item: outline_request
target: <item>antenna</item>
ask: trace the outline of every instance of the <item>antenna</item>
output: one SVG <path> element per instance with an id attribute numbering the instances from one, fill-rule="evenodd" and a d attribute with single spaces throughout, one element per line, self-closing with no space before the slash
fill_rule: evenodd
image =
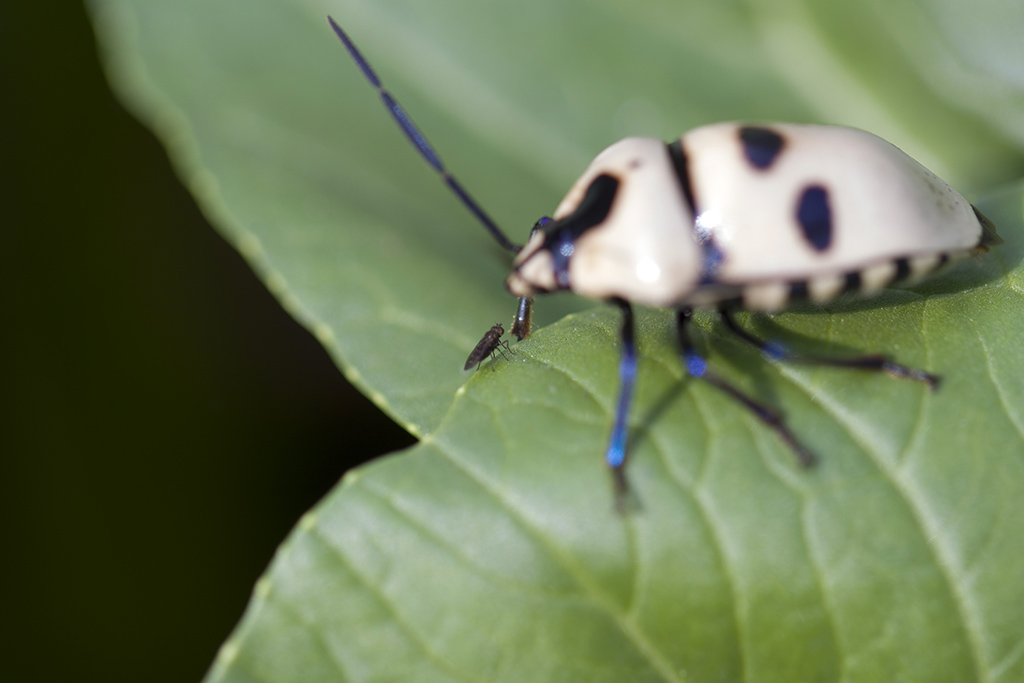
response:
<path id="1" fill-rule="evenodd" d="M 372 68 L 347 35 L 333 19 L 328 15 L 329 23 L 367 79 L 376 90 L 385 106 L 406 136 L 415 146 L 423 157 L 442 177 L 450 189 L 477 218 L 501 246 L 507 250 L 517 253 L 523 248 L 510 241 L 502 231 L 470 196 L 462 186 L 447 170 L 434 149 L 405 111 L 385 88 Z"/>

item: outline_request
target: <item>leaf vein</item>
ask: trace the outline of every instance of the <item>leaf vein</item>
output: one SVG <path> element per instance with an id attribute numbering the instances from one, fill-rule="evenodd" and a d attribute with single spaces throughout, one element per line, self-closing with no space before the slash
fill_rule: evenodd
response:
<path id="1" fill-rule="evenodd" d="M 337 546 L 319 529 L 319 525 L 313 525 L 307 533 L 318 540 L 335 555 L 341 565 L 345 567 L 355 579 L 364 586 L 370 594 L 376 596 L 377 600 L 402 631 L 406 633 L 412 643 L 432 662 L 441 670 L 445 672 L 454 679 L 470 683 L 476 679 L 467 678 L 459 672 L 454 670 L 430 647 L 428 643 L 408 620 L 406 620 L 395 602 L 389 598 L 379 586 L 361 573 L 349 559 L 343 548 Z"/>
<path id="2" fill-rule="evenodd" d="M 444 449 L 439 449 L 443 456 L 459 469 L 504 507 L 513 518 L 518 519 L 523 528 L 544 548 L 552 559 L 565 570 L 567 574 L 575 580 L 583 592 L 591 597 L 595 605 L 611 617 L 625 636 L 647 659 L 664 680 L 679 683 L 683 683 L 674 670 L 642 632 L 627 616 L 615 608 L 611 599 L 604 595 L 582 569 L 565 553 L 521 510 L 513 505 L 511 500 L 501 493 L 500 489 L 483 474 L 474 470 L 468 462 L 463 462 Z"/>
<path id="3" fill-rule="evenodd" d="M 856 428 L 856 421 L 828 401 L 820 401 L 822 408 L 831 414 L 837 425 L 843 428 L 853 441 L 860 443 L 863 451 L 892 484 L 905 502 L 919 529 L 927 547 L 931 549 L 936 567 L 944 581 L 958 615 L 976 679 L 984 680 L 981 669 L 981 645 L 973 635 L 976 631 L 977 621 L 976 610 L 972 609 L 968 596 L 964 595 L 954 577 L 956 573 L 952 551 L 938 540 L 943 537 L 942 531 L 929 522 L 936 517 L 928 513 L 923 495 L 913 488 L 911 480 L 893 465 L 892 458 L 881 458 L 881 450 L 867 447 L 859 437 L 863 430 Z M 810 395 L 810 391 L 799 377 L 786 372 L 795 387 Z M 967 628 L 964 624 L 968 624 L 973 628 Z"/>

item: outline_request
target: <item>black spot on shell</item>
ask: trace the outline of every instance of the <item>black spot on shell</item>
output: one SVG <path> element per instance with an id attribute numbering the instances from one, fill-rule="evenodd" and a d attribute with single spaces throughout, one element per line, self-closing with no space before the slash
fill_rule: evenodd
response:
<path id="1" fill-rule="evenodd" d="M 553 258 L 556 281 L 560 289 L 567 289 L 571 287 L 569 280 L 569 262 L 574 252 L 575 241 L 587 231 L 600 225 L 607 217 L 614 203 L 620 183 L 618 179 L 606 174 L 601 174 L 591 182 L 583 198 L 573 213 L 561 219 L 547 222 L 543 227 L 545 234 L 544 248 L 551 252 Z"/>
<path id="2" fill-rule="evenodd" d="M 784 145 L 784 138 L 776 132 L 767 128 L 748 126 L 740 129 L 739 133 L 745 155 L 748 161 L 758 170 L 766 170 L 775 162 Z"/>
<path id="3" fill-rule="evenodd" d="M 692 213 L 696 216 L 698 212 L 690 178 L 687 157 L 683 148 L 681 139 L 667 145 L 668 150 L 673 167 L 688 205 Z"/>
<path id="4" fill-rule="evenodd" d="M 912 273 L 909 260 L 908 258 L 899 258 L 895 260 L 896 266 L 896 273 L 893 279 L 893 283 L 901 282 L 908 279 Z"/>
<path id="5" fill-rule="evenodd" d="M 560 244 L 565 241 L 572 243 L 587 231 L 601 224 L 607 217 L 613 205 L 620 184 L 618 179 L 606 174 L 601 174 L 590 183 L 580 203 L 571 214 L 560 219 L 547 222 L 543 227 L 545 234 L 545 247 L 550 249 L 556 244 Z"/>
<path id="6" fill-rule="evenodd" d="M 805 301 L 809 299 L 808 285 L 807 281 L 795 281 L 790 284 L 790 300 L 795 301 Z"/>
<path id="7" fill-rule="evenodd" d="M 842 289 L 843 292 L 856 292 L 860 291 L 862 287 L 861 276 L 859 271 L 855 271 L 846 274 L 843 288 Z"/>
<path id="8" fill-rule="evenodd" d="M 825 251 L 830 247 L 833 234 L 832 218 L 828 192 L 825 188 L 819 185 L 813 185 L 806 188 L 800 196 L 797 207 L 796 218 L 806 240 L 816 251 Z"/>

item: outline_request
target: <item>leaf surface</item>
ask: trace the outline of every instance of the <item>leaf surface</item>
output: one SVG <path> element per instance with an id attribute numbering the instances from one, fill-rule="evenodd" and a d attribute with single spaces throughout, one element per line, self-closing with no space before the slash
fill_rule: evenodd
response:
<path id="1" fill-rule="evenodd" d="M 971 15 L 938 3 L 525 2 L 509 3 L 94 0 L 90 3 L 114 85 L 128 106 L 154 127 L 204 211 L 245 256 L 284 305 L 322 340 L 347 376 L 408 430 L 425 437 L 419 446 L 357 470 L 302 521 L 274 559 L 237 631 L 224 645 L 208 680 L 669 680 L 1011 681 L 1024 679 L 1024 543 L 1024 392 L 1021 341 L 1023 151 L 1019 3 L 986 2 Z M 786 415 L 794 431 L 822 460 L 814 470 L 799 470 L 775 435 L 716 388 L 683 378 L 668 312 L 643 310 L 639 318 L 640 376 L 632 420 L 630 478 L 638 509 L 618 516 L 602 462 L 617 386 L 618 320 L 614 312 L 565 296 L 538 303 L 540 329 L 507 360 L 471 375 L 458 372 L 480 335 L 513 309 L 502 282 L 509 261 L 404 141 L 325 23 L 328 11 L 347 29 L 469 190 L 516 240 L 553 205 L 595 152 L 628 133 L 671 138 L 696 125 L 726 119 L 825 121 L 865 127 L 891 140 L 973 196 L 1008 243 L 912 290 L 889 291 L 879 301 L 742 320 L 748 329 L 818 354 L 880 350 L 944 376 L 940 392 L 866 373 L 768 362 L 703 315 L 696 337 L 715 370 Z"/>

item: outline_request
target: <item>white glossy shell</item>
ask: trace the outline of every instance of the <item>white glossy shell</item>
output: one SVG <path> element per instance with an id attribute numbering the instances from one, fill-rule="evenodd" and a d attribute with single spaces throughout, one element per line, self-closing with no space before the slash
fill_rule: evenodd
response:
<path id="1" fill-rule="evenodd" d="M 740 283 L 764 279 L 800 279 L 864 267 L 878 260 L 975 247 L 981 238 L 981 227 L 969 203 L 959 193 L 893 145 L 865 131 L 833 126 L 774 124 L 766 127 L 781 134 L 786 141 L 777 161 L 766 171 L 758 171 L 745 161 L 734 123 L 697 128 L 683 137 L 694 191 L 703 221 L 727 256 L 720 271 L 720 281 Z M 824 252 L 816 252 L 802 236 L 793 219 L 795 190 L 813 183 L 829 188 L 833 220 L 833 244 Z"/>
<path id="2" fill-rule="evenodd" d="M 576 240 L 569 270 L 572 291 L 583 296 L 600 299 L 616 296 L 632 301 L 659 306 L 671 306 L 680 293 L 695 288 L 700 251 L 692 235 L 692 215 L 679 186 L 663 141 L 646 138 L 627 138 L 604 150 L 574 184 L 553 215 L 556 221 L 576 210 L 592 180 L 603 172 L 620 180 L 614 203 L 605 221 Z M 551 257 L 541 246 L 545 235 L 538 233 L 516 258 L 508 283 L 510 290 L 520 296 L 528 289 L 556 289 Z"/>
<path id="3" fill-rule="evenodd" d="M 784 124 L 756 124 L 782 136 L 783 146 L 772 165 L 759 170 L 746 158 L 739 133 L 742 123 L 723 123 L 694 129 L 681 138 L 698 217 L 694 218 L 664 142 L 659 140 L 630 137 L 609 147 L 597 157 L 570 190 L 554 215 L 555 220 L 575 211 L 594 177 L 607 173 L 621 182 L 607 220 L 578 237 L 569 270 L 572 291 L 593 298 L 620 297 L 635 303 L 662 307 L 711 304 L 742 292 L 747 307 L 770 310 L 785 306 L 790 282 L 805 282 L 812 299 L 827 300 L 841 291 L 845 274 L 861 273 L 865 291 L 885 285 L 895 271 L 895 259 L 908 259 L 913 271 L 927 272 L 944 255 L 957 255 L 979 246 L 983 230 L 970 204 L 959 193 L 890 143 L 863 131 L 843 127 Z M 542 247 L 543 235 L 537 234 L 517 257 L 507 285 L 518 296 L 555 288 L 551 257 Z M 796 204 L 800 191 L 812 184 L 827 188 L 832 219 L 831 242 L 826 249 L 816 249 L 808 242 L 796 218 Z M 710 282 L 700 269 L 704 251 L 698 242 L 711 237 L 723 257 Z"/>

